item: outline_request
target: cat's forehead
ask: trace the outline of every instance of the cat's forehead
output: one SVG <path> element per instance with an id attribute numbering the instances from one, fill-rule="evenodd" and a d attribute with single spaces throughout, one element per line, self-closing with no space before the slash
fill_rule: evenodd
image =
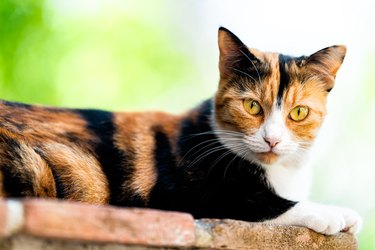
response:
<path id="1" fill-rule="evenodd" d="M 305 56 L 299 56 L 297 57 L 275 52 L 263 52 L 259 50 L 252 48 L 248 48 L 250 52 L 256 56 L 256 58 L 261 61 L 257 64 L 251 66 L 255 66 L 262 70 L 265 76 L 268 75 L 273 74 L 285 76 L 296 76 L 299 72 L 299 68 L 305 61 L 307 57 Z M 287 80 L 289 79 L 284 79 Z"/>
<path id="2" fill-rule="evenodd" d="M 273 105 L 281 106 L 284 95 L 294 82 L 295 83 L 301 73 L 299 70 L 299 66 L 306 57 L 295 57 L 279 53 L 267 52 L 262 52 L 256 49 L 249 48 L 250 52 L 260 59 L 260 63 L 253 65 L 257 74 L 258 79 L 249 79 L 250 91 L 253 91 L 267 106 L 275 106 Z"/>

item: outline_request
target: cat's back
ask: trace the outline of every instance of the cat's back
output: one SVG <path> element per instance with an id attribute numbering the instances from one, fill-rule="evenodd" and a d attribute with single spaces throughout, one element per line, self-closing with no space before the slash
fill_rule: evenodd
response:
<path id="1" fill-rule="evenodd" d="M 130 113 L 124 112 L 112 112 L 89 109 L 70 109 L 38 106 L 4 101 L 0 101 L 0 196 L 31 196 L 64 198 L 98 204 L 110 203 L 120 205 L 125 205 L 146 199 L 154 183 L 157 174 L 154 169 L 156 159 L 155 155 L 160 143 L 164 147 L 168 144 L 173 151 L 173 142 L 177 135 L 179 121 L 181 117 L 159 112 Z M 130 195 L 134 200 L 129 199 Z"/>
<path id="2" fill-rule="evenodd" d="M 77 109 L 53 107 L 27 104 L 0 100 L 0 130 L 5 133 L 26 138 L 30 141 L 34 140 L 41 141 L 39 140 L 68 141 L 82 143 L 83 141 L 92 142 L 100 140 L 110 140 L 115 139 L 122 140 L 130 143 L 129 139 L 146 136 L 160 130 L 171 136 L 177 132 L 177 127 L 181 116 L 169 114 L 164 112 L 113 112 L 96 109 Z"/>

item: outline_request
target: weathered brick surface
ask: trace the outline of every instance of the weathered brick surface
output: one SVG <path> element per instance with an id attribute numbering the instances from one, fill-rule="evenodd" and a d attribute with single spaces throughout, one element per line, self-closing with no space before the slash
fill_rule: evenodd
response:
<path id="1" fill-rule="evenodd" d="M 142 246 L 130 245 L 126 245 L 115 243 L 106 243 L 84 242 L 75 241 L 57 240 L 49 240 L 41 238 L 21 235 L 10 237 L 3 240 L 0 239 L 0 249 L 3 250 L 155 250 L 166 249 L 168 248 L 163 248 Z M 172 248 L 169 249 L 172 250 Z"/>
<path id="2" fill-rule="evenodd" d="M 275 226 L 259 223 L 253 223 L 231 220 L 212 220 L 205 219 L 196 221 L 197 232 L 197 246 L 218 249 L 280 249 L 295 249 L 304 250 L 320 249 L 343 250 L 350 250 L 357 249 L 357 244 L 356 240 L 351 234 L 343 233 L 333 236 L 326 236 L 315 232 L 306 228 L 286 226 Z"/>
<path id="3" fill-rule="evenodd" d="M 126 209 L 116 208 L 108 206 L 104 207 L 96 207 L 88 205 L 66 202 L 57 202 L 30 200 L 25 202 L 25 231 L 28 235 L 71 240 L 83 240 L 103 242 L 112 242 L 143 245 L 158 246 L 191 246 L 195 243 L 194 224 L 192 215 L 172 212 L 166 212 L 144 209 Z"/>
<path id="4" fill-rule="evenodd" d="M 203 219 L 194 221 L 191 215 L 182 213 L 161 211 L 146 209 L 118 208 L 109 206 L 95 206 L 64 201 L 40 200 L 0 200 L 0 250 L 15 250 L 26 249 L 31 250 L 48 249 L 53 250 L 92 249 L 146 250 L 169 249 L 298 249 L 341 249 L 346 250 L 357 249 L 357 243 L 355 237 L 344 232 L 334 236 L 325 236 L 301 227 L 279 226 L 230 220 Z"/>

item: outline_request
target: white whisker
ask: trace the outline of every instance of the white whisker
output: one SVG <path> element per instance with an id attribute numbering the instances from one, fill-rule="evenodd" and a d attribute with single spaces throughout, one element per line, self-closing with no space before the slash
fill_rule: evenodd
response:
<path id="1" fill-rule="evenodd" d="M 257 80 L 249 74 L 239 69 L 232 67 L 230 68 L 235 71 L 243 74 L 250 78 L 255 82 L 257 82 Z"/>
<path id="2" fill-rule="evenodd" d="M 256 66 L 253 61 L 249 58 L 247 54 L 241 50 L 239 51 L 251 62 L 257 73 L 259 81 L 258 83 L 260 84 L 262 81 L 261 82 L 261 77 L 259 72 Z"/>

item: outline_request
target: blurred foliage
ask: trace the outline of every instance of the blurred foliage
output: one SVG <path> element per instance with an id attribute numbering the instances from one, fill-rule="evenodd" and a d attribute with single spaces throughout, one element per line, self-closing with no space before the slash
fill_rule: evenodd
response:
<path id="1" fill-rule="evenodd" d="M 189 58 L 176 48 L 166 27 L 143 17 L 142 8 L 137 8 L 127 1 L 93 1 L 83 8 L 85 1 L 57 1 L 4 0 L 0 2 L 0 98 L 25 102 L 78 107 L 99 107 L 108 109 L 131 108 L 151 108 L 161 100 L 163 91 L 175 88 L 190 80 L 188 72 L 192 64 Z M 156 3 L 149 3 L 147 8 L 151 8 L 156 13 L 165 9 L 163 0 Z"/>

